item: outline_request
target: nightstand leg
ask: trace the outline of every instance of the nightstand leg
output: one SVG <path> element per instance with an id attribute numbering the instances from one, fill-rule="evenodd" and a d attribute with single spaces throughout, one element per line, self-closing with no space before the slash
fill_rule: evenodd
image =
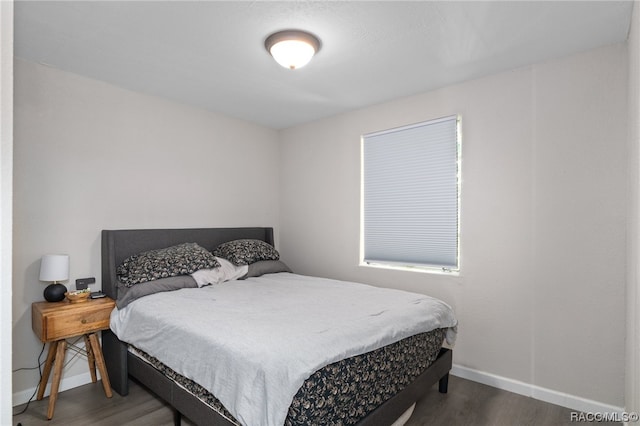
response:
<path id="1" fill-rule="evenodd" d="M 54 341 L 49 344 L 49 348 L 41 380 L 39 384 L 37 396 L 37 400 L 42 400 L 44 395 L 45 390 L 49 377 L 53 363 L 55 359 L 56 351 L 58 345 L 58 341 Z"/>
<path id="2" fill-rule="evenodd" d="M 112 392 L 111 387 L 102 352 L 96 333 L 90 333 L 89 337 L 96 364 L 100 373 L 105 394 L 108 398 L 112 398 Z"/>
<path id="3" fill-rule="evenodd" d="M 49 397 L 49 401 L 47 414 L 47 418 L 50 420 L 54 414 L 55 404 L 57 400 L 58 394 L 58 390 L 62 374 L 64 364 L 66 349 L 66 340 L 60 340 L 58 342 L 55 360 L 54 374 L 51 389 L 51 393 Z"/>
<path id="4" fill-rule="evenodd" d="M 97 383 L 95 358 L 91 346 L 90 340 L 88 335 L 84 335 L 85 347 L 89 366 L 89 370 L 91 375 L 92 383 Z"/>

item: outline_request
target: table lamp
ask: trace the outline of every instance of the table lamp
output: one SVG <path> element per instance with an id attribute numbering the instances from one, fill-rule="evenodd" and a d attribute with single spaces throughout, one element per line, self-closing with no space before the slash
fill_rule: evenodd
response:
<path id="1" fill-rule="evenodd" d="M 69 276 L 69 255 L 63 255 L 49 254 L 42 257 L 41 263 L 39 281 L 53 282 L 44 289 L 44 299 L 50 302 L 57 302 L 62 301 L 65 297 L 65 293 L 68 289 L 62 284 L 58 282 L 67 280 Z"/>

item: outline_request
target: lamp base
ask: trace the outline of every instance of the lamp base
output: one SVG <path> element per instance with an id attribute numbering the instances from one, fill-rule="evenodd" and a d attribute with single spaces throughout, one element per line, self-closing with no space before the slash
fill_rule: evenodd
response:
<path id="1" fill-rule="evenodd" d="M 49 302 L 57 302 L 62 301 L 65 297 L 65 292 L 67 292 L 67 288 L 62 284 L 58 283 L 54 283 L 47 286 L 44 291 L 44 298 Z"/>

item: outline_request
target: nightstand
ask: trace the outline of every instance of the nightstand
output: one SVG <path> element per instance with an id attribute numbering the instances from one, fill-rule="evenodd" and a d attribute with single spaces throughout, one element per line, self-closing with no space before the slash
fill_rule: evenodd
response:
<path id="1" fill-rule="evenodd" d="M 97 383 L 96 370 L 96 365 L 101 375 L 104 391 L 107 397 L 112 397 L 112 392 L 97 332 L 109 328 L 110 314 L 116 303 L 111 299 L 106 297 L 99 299 L 92 299 L 82 302 L 71 303 L 67 300 L 60 302 L 37 302 L 32 304 L 32 326 L 33 330 L 42 342 L 49 343 L 48 353 L 37 395 L 37 400 L 42 400 L 52 367 L 54 371 L 47 414 L 48 420 L 53 417 L 67 346 L 66 338 L 84 336 L 86 356 L 88 360 L 92 381 Z"/>

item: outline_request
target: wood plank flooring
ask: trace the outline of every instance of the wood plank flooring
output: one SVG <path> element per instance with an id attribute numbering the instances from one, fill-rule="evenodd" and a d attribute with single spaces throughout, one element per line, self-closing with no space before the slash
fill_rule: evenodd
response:
<path id="1" fill-rule="evenodd" d="M 576 424 L 571 422 L 571 410 L 452 376 L 449 382 L 449 394 L 438 394 L 437 386 L 431 389 L 423 399 L 419 401 L 413 414 L 405 426 L 528 426 L 558 426 Z M 129 397 L 122 397 L 115 392 L 112 399 L 107 399 L 100 383 L 86 385 L 60 393 L 52 420 L 48 421 L 46 417 L 48 398 L 31 402 L 26 412 L 13 418 L 13 426 L 66 426 L 173 426 L 173 415 L 171 409 L 159 399 L 140 385 L 131 382 Z M 183 426 L 195 426 L 187 419 L 183 418 Z M 21 411 L 25 406 L 14 407 L 14 413 Z M 599 426 L 620 424 L 601 422 Z"/>

